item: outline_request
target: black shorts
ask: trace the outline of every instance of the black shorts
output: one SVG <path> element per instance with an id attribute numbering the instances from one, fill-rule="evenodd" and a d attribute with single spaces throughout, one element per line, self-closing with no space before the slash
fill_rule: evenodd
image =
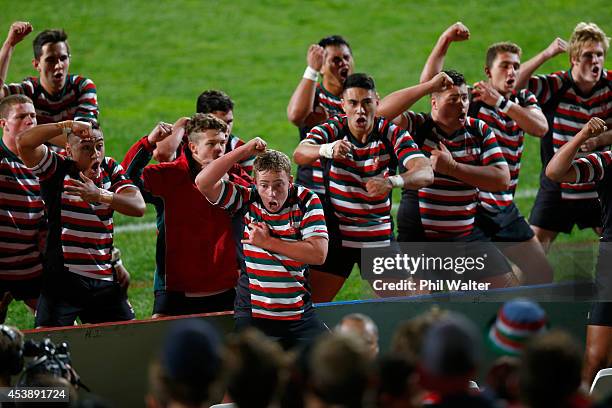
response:
<path id="1" fill-rule="evenodd" d="M 601 207 L 598 199 L 574 200 L 565 200 L 561 199 L 561 193 L 556 191 L 547 191 L 540 189 L 537 194 L 529 219 L 529 224 L 551 231 L 566 233 L 570 233 L 574 225 L 577 225 L 580 229 L 601 227 Z"/>
<path id="2" fill-rule="evenodd" d="M 312 341 L 321 334 L 329 330 L 325 324 L 319 320 L 315 313 L 311 309 L 311 312 L 306 314 L 301 320 L 280 320 L 245 317 L 239 317 L 235 318 L 235 329 L 238 333 L 249 327 L 256 328 L 272 339 L 279 342 L 283 348 L 287 350 L 297 346 L 306 344 Z"/>
<path id="3" fill-rule="evenodd" d="M 588 318 L 588 324 L 596 326 L 607 326 L 612 327 L 612 302 L 594 302 L 591 307 Z"/>
<path id="4" fill-rule="evenodd" d="M 132 320 L 135 316 L 132 308 L 128 301 L 126 292 L 116 282 L 108 281 L 81 276 L 70 272 L 64 272 L 57 282 L 62 284 L 46 290 L 44 288 L 38 302 L 35 321 L 36 327 L 72 326 L 78 316 L 82 323 L 97 323 Z"/>
<path id="5" fill-rule="evenodd" d="M 334 245 L 330 245 L 328 249 L 327 257 L 324 264 L 320 265 L 312 265 L 311 269 L 327 273 L 344 278 L 345 279 L 349 277 L 355 264 L 361 269 L 361 248 L 351 248 L 341 247 Z"/>
<path id="6" fill-rule="evenodd" d="M 483 233 L 494 242 L 523 242 L 528 241 L 534 237 L 534 233 L 531 228 L 514 203 L 497 213 L 492 213 L 479 206 L 475 220 L 476 224 Z"/>
<path id="7" fill-rule="evenodd" d="M 229 311 L 233 310 L 236 292 L 234 288 L 211 296 L 191 297 L 185 296 L 184 292 L 177 292 L 162 290 L 155 291 L 155 298 L 153 308 L 153 314 L 161 314 L 174 316 L 181 315 Z"/>
<path id="8" fill-rule="evenodd" d="M 42 281 L 42 277 L 40 276 L 31 279 L 21 280 L 0 280 L 0 297 L 7 292 L 11 293 L 12 297 L 17 300 L 22 301 L 34 299 L 38 299 L 40 293 Z"/>

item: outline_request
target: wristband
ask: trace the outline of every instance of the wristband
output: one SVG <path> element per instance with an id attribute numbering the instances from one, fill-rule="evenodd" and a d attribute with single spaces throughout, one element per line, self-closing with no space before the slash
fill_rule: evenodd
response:
<path id="1" fill-rule="evenodd" d="M 99 193 L 100 197 L 99 198 L 99 202 L 105 204 L 112 205 L 114 194 L 113 192 L 100 188 L 99 189 Z"/>
<path id="2" fill-rule="evenodd" d="M 318 78 L 319 72 L 309 66 L 308 65 L 305 71 L 304 70 L 303 78 L 316 82 L 318 81 Z"/>
<path id="3" fill-rule="evenodd" d="M 511 107 L 515 103 L 507 99 L 502 96 L 500 96 L 497 101 L 495 105 L 498 109 L 500 111 L 504 113 L 507 113 Z"/>
<path id="4" fill-rule="evenodd" d="M 319 156 L 324 158 L 331 159 L 333 158 L 333 150 L 334 146 L 340 141 L 335 141 L 335 142 L 324 144 L 321 145 L 319 149 Z"/>
<path id="5" fill-rule="evenodd" d="M 510 108 L 514 105 L 514 102 L 507 100 L 506 105 L 501 108 L 500 109 L 501 112 L 506 113 L 508 112 Z"/>
<path id="6" fill-rule="evenodd" d="M 404 180 L 401 175 L 394 175 L 389 177 L 388 178 L 388 179 L 391 184 L 393 188 L 398 188 L 396 187 L 403 188 L 404 186 Z"/>

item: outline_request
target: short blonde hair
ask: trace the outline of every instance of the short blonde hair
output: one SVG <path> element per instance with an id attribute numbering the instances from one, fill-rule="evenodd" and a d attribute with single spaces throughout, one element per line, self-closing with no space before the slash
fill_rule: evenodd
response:
<path id="1" fill-rule="evenodd" d="M 284 153 L 279 151 L 273 150 L 267 150 L 264 152 L 257 156 L 254 162 L 254 173 L 256 176 L 259 172 L 266 171 L 278 171 L 276 172 L 285 171 L 289 176 L 291 173 L 291 163 L 289 157 Z"/>
<path id="2" fill-rule="evenodd" d="M 208 130 L 216 130 L 222 133 L 227 133 L 227 124 L 210 113 L 205 114 L 203 113 L 197 113 L 191 117 L 188 123 L 185 127 L 185 132 L 187 135 L 189 141 L 193 143 L 198 143 L 202 134 Z"/>
<path id="3" fill-rule="evenodd" d="M 604 54 L 606 54 L 609 47 L 609 37 L 606 36 L 605 32 L 598 27 L 595 23 L 591 23 L 580 22 L 577 25 L 571 35 L 569 43 L 569 53 L 570 63 L 573 58 L 578 58 L 584 45 L 590 42 L 601 43 L 604 49 Z"/>

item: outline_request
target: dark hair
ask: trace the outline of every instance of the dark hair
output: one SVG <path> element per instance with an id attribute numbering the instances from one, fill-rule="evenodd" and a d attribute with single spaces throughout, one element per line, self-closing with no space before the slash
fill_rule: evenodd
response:
<path id="1" fill-rule="evenodd" d="M 320 40 L 318 44 L 320 46 L 324 48 L 325 48 L 329 46 L 340 46 L 345 45 L 349 50 L 352 56 L 352 50 L 350 45 L 349 44 L 342 36 L 338 35 L 330 35 L 332 36 L 325 37 Z"/>
<path id="2" fill-rule="evenodd" d="M 37 60 L 41 57 L 42 53 L 42 49 L 44 45 L 48 43 L 52 43 L 65 42 L 69 55 L 70 53 L 70 49 L 67 40 L 68 36 L 63 29 L 48 29 L 50 30 L 45 30 L 38 34 L 33 41 L 33 46 L 34 56 Z"/>
<path id="3" fill-rule="evenodd" d="M 277 394 L 281 380 L 281 369 L 283 365 L 283 351 L 278 343 L 274 342 L 255 329 L 250 328 L 237 335 L 228 339 L 227 346 L 224 356 L 224 374 L 227 391 L 237 406 L 241 407 L 264 408 L 270 406 Z"/>
<path id="4" fill-rule="evenodd" d="M 573 338 L 566 332 L 559 330 L 554 330 L 536 337 L 529 342 L 523 353 L 520 371 L 520 386 L 522 397 L 529 406 L 534 408 L 557 407 L 564 406 L 568 398 L 579 389 L 581 378 L 582 354 L 580 348 Z"/>
<path id="5" fill-rule="evenodd" d="M 7 119 L 10 110 L 13 106 L 23 104 L 33 104 L 31 99 L 25 95 L 21 94 L 13 94 L 15 95 L 10 95 L 0 100 L 0 119 Z"/>
<path id="6" fill-rule="evenodd" d="M 222 91 L 218 90 L 206 90 L 200 94 L 197 100 L 196 107 L 196 113 L 211 113 L 215 111 L 228 112 L 234 108 L 234 103 L 228 95 Z"/>
<path id="7" fill-rule="evenodd" d="M 343 87 L 343 92 L 350 88 L 362 88 L 367 90 L 371 90 L 375 91 L 375 86 L 374 81 L 372 77 L 364 73 L 356 73 L 348 76 L 344 82 Z"/>
<path id="8" fill-rule="evenodd" d="M 463 74 L 457 71 L 453 70 L 443 70 L 442 72 L 446 73 L 452 80 L 454 85 L 456 86 L 460 86 L 466 84 L 465 78 Z"/>

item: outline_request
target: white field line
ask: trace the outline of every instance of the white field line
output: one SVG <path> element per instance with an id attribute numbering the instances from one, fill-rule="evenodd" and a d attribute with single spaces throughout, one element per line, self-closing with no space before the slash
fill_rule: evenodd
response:
<path id="1" fill-rule="evenodd" d="M 152 230 L 156 228 L 156 222 L 141 222 L 139 223 L 132 223 L 118 226 L 114 228 L 115 233 L 132 232 L 139 232 L 147 230 Z M 537 189 L 519 189 L 516 194 L 516 198 L 534 198 L 537 192 Z"/>

